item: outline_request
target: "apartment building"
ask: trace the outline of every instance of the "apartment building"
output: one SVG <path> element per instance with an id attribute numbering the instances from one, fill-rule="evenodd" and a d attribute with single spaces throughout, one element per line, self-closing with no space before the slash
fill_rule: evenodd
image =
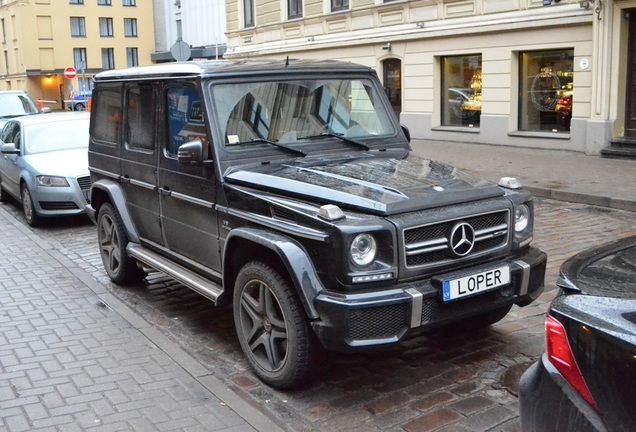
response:
<path id="1" fill-rule="evenodd" d="M 622 154 L 622 147 L 636 148 L 636 1 L 603 0 L 226 0 L 228 50 L 225 58 L 261 57 L 339 59 L 364 64 L 377 70 L 396 113 L 415 138 L 577 151 L 590 154 L 611 153 Z"/>
<path id="2" fill-rule="evenodd" d="M 151 54 L 154 48 L 153 2 L 146 0 L 0 0 L 0 44 L 2 51 L 0 62 L 0 90 L 13 89 L 25 89 L 35 98 L 47 101 L 52 109 L 63 108 L 63 102 L 73 90 L 92 90 L 92 77 L 100 71 L 131 66 L 151 64 Z M 67 78 L 63 72 L 68 68 L 75 68 L 75 77 Z"/>

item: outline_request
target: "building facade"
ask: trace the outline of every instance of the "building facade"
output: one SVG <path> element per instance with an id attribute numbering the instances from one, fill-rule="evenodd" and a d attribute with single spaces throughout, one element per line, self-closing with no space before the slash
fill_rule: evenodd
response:
<path id="1" fill-rule="evenodd" d="M 598 0 L 393 0 L 226 0 L 228 49 L 226 58 L 257 57 L 327 58 L 353 61 L 376 69 L 396 113 L 415 138 L 576 151 L 594 154 L 610 151 L 615 145 L 633 145 L 636 134 L 636 92 L 629 83 L 635 82 L 636 44 L 636 1 Z"/>
<path id="2" fill-rule="evenodd" d="M 156 50 L 152 55 L 152 61 L 158 63 L 178 60 L 189 54 L 186 59 L 221 59 L 226 49 L 226 40 L 225 33 L 226 29 L 225 6 L 224 0 L 178 0 L 174 1 L 158 0 L 153 0 L 155 4 L 155 20 Z"/>
<path id="3" fill-rule="evenodd" d="M 0 90 L 15 89 L 27 90 L 32 97 L 46 101 L 52 109 L 62 108 L 71 91 L 92 90 L 92 76 L 103 70 L 147 64 L 151 64 L 151 54 L 154 49 L 154 34 L 153 21 L 146 18 L 153 16 L 152 2 L 144 0 L 0 0 L 0 44 L 2 48 L 2 58 L 0 62 Z M 76 76 L 68 79 L 63 72 L 68 68 L 75 68 Z"/>

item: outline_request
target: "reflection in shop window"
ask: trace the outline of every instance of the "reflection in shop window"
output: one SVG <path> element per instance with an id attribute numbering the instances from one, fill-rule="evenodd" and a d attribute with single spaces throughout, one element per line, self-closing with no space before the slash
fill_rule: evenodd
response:
<path id="1" fill-rule="evenodd" d="M 441 62 L 442 70 L 442 126 L 452 126 L 479 127 L 480 123 L 482 94 L 482 55 L 470 55 L 468 56 L 461 56 L 443 57 Z"/>
<path id="2" fill-rule="evenodd" d="M 520 83 L 519 130 L 526 131 L 542 131 L 566 133 L 570 131 L 570 125 L 572 113 L 573 87 L 573 50 L 563 50 L 532 52 L 522 53 L 520 57 Z"/>

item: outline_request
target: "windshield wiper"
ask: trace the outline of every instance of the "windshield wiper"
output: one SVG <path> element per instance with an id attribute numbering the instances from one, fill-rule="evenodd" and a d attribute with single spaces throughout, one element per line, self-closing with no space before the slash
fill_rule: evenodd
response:
<path id="1" fill-rule="evenodd" d="M 332 137 L 337 138 L 347 143 L 360 147 L 364 148 L 366 150 L 370 150 L 369 146 L 359 141 L 353 140 L 344 136 L 343 134 L 339 134 L 331 132 L 325 132 L 317 135 L 305 136 L 300 139 L 315 139 L 325 137 Z"/>
<path id="2" fill-rule="evenodd" d="M 287 146 L 276 141 L 263 138 L 256 138 L 249 140 L 245 141 L 241 141 L 235 144 L 258 143 L 267 143 L 291 153 L 298 154 L 304 157 L 306 156 L 306 153 L 302 150 L 288 146 Z"/>

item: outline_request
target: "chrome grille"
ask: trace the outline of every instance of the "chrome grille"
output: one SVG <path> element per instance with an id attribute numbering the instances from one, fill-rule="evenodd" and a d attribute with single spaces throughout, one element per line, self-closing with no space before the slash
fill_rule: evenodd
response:
<path id="1" fill-rule="evenodd" d="M 473 249 L 464 258 L 468 258 L 480 254 L 489 252 L 507 245 L 509 229 L 509 211 L 505 210 L 445 221 L 404 229 L 403 234 L 405 262 L 407 268 L 417 268 L 435 265 L 458 259 L 452 255 L 449 243 L 449 237 L 452 227 L 461 221 L 470 224 L 475 234 Z"/>

